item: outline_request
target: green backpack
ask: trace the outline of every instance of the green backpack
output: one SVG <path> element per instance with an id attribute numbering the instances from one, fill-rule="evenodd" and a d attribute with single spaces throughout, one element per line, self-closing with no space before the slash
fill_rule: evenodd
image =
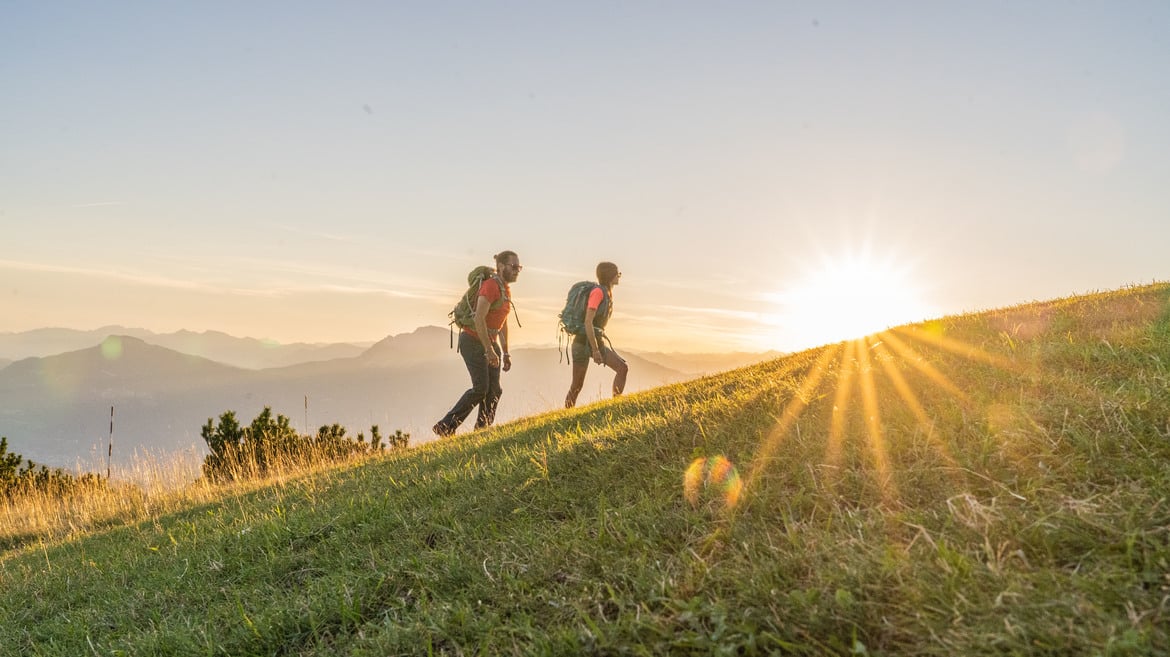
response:
<path id="1" fill-rule="evenodd" d="M 572 336 L 585 335 L 585 318 L 588 300 L 593 288 L 602 287 L 604 297 L 601 305 L 598 309 L 597 316 L 600 320 L 595 319 L 594 326 L 600 334 L 608 319 L 610 311 L 610 299 L 607 291 L 596 282 L 586 280 L 575 283 L 569 290 L 564 308 L 559 315 L 560 323 L 560 329 Z"/>
<path id="2" fill-rule="evenodd" d="M 485 280 L 495 277 L 501 292 L 501 298 L 491 304 L 490 308 L 494 310 L 504 303 L 509 303 L 515 311 L 515 307 L 506 293 L 506 284 L 498 277 L 494 268 L 481 265 L 472 269 L 467 276 L 468 288 L 449 314 L 449 325 L 451 333 L 451 346 L 454 347 L 454 327 L 467 328 L 474 330 L 475 324 L 474 319 L 476 302 L 479 290 Z M 519 327 L 518 313 L 515 319 Z"/>

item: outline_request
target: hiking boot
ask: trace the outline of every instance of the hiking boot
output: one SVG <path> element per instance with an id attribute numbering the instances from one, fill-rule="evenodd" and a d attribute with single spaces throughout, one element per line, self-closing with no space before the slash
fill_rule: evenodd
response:
<path id="1" fill-rule="evenodd" d="M 432 428 L 432 430 L 437 436 L 441 437 L 445 437 L 453 435 L 455 431 L 447 428 L 440 423 L 436 423 Z"/>

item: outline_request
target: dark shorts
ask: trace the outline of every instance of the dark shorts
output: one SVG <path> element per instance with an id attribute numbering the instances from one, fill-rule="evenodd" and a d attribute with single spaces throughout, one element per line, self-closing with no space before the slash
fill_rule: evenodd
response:
<path id="1" fill-rule="evenodd" d="M 576 336 L 572 342 L 571 349 L 572 362 L 575 364 L 585 363 L 587 364 L 592 361 L 592 352 L 587 338 Z M 598 336 L 598 346 L 603 355 L 612 350 L 604 344 L 604 339 Z"/>

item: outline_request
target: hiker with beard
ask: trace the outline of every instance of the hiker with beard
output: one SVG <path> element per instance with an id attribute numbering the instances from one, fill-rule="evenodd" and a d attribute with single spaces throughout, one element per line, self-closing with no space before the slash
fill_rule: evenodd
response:
<path id="1" fill-rule="evenodd" d="M 512 306 L 509 284 L 515 282 L 522 268 L 517 254 L 512 251 L 503 251 L 495 256 L 496 271 L 484 279 L 475 298 L 473 325 L 463 326 L 459 336 L 458 346 L 470 376 L 472 387 L 467 390 L 446 415 L 433 426 L 434 433 L 442 437 L 452 435 L 474 408 L 478 407 L 475 429 L 493 425 L 496 409 L 503 390 L 500 385 L 500 370 L 507 372 L 511 367 L 508 337 L 507 317 Z"/>
<path id="2" fill-rule="evenodd" d="M 616 263 L 600 262 L 596 268 L 597 284 L 590 289 L 585 306 L 582 330 L 574 336 L 571 347 L 572 379 L 565 401 L 565 408 L 573 408 L 581 391 L 590 361 L 609 367 L 615 372 L 612 388 L 613 397 L 620 396 L 624 390 L 629 366 L 621 356 L 602 341 L 609 339 L 605 336 L 604 329 L 613 311 L 613 288 L 620 281 L 621 273 Z"/>

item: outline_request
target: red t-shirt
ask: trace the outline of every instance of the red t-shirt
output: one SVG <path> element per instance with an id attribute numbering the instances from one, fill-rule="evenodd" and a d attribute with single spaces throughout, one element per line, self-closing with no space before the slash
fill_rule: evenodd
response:
<path id="1" fill-rule="evenodd" d="M 500 330 L 506 322 L 510 309 L 510 304 L 506 300 L 497 307 L 490 308 L 484 320 L 490 333 L 494 334 Z M 501 288 L 495 277 L 484 280 L 479 290 L 478 295 L 486 298 L 493 305 L 501 299 Z M 510 300 L 510 287 L 504 284 L 504 293 Z M 473 328 L 464 328 L 463 330 L 473 336 L 477 335 Z M 478 304 L 478 297 L 476 303 Z"/>

